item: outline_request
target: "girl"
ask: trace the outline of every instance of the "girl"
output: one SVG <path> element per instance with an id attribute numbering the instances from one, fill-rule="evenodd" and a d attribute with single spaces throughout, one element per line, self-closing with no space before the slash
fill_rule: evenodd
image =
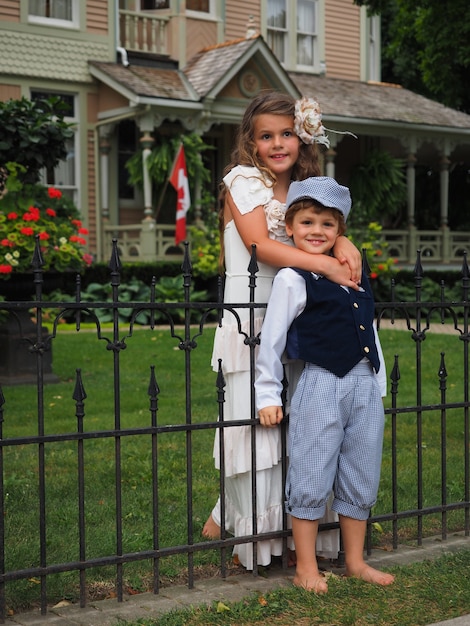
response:
<path id="1" fill-rule="evenodd" d="M 256 276 L 255 302 L 268 302 L 273 278 L 279 267 L 294 266 L 324 275 L 333 281 L 356 289 L 361 275 L 361 255 L 346 237 L 339 237 L 334 250 L 336 258 L 309 254 L 293 247 L 286 233 L 284 219 L 286 196 L 290 181 L 320 175 L 317 144 L 329 145 L 321 120 L 321 113 L 317 102 L 305 98 L 296 102 L 290 95 L 268 90 L 254 98 L 245 111 L 229 166 L 225 169 L 220 199 L 220 220 L 223 238 L 225 273 L 224 302 L 249 302 L 248 268 L 252 247 L 255 243 L 259 270 Z M 212 365 L 217 372 L 220 358 L 225 382 L 224 421 L 254 418 L 251 399 L 250 350 L 239 331 L 237 319 L 229 312 L 225 311 L 222 325 L 216 329 Z M 235 536 L 252 535 L 251 426 L 224 428 L 225 466 L 225 528 Z M 280 437 L 279 430 L 258 427 L 256 435 L 257 534 L 282 529 L 283 493 Z M 271 555 L 282 555 L 282 539 L 257 542 L 257 564 L 265 566 L 271 562 Z M 221 512 L 219 499 L 203 529 L 203 536 L 210 538 L 220 538 Z M 243 544 L 234 547 L 234 555 L 246 569 L 253 569 L 252 544 Z M 323 546 L 324 556 L 337 557 L 337 533 L 333 532 Z M 249 309 L 237 309 L 243 331 L 249 335 Z M 255 335 L 261 330 L 264 308 L 255 311 Z M 214 453 L 216 466 L 220 468 L 219 433 L 215 435 Z M 289 389 L 295 388 L 295 374 L 288 372 Z"/>

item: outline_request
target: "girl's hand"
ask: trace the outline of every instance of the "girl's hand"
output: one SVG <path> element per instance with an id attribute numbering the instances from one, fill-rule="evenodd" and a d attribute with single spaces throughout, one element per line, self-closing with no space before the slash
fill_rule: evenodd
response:
<path id="1" fill-rule="evenodd" d="M 281 406 L 269 406 L 261 409 L 258 413 L 261 425 L 268 428 L 276 426 L 282 421 L 283 417 L 283 412 Z"/>
<path id="2" fill-rule="evenodd" d="M 362 272 L 362 256 L 360 252 L 352 242 L 346 236 L 341 236 L 337 238 L 334 248 L 334 257 L 343 265 L 347 264 L 350 270 L 350 278 L 354 283 L 359 284 L 361 280 Z"/>

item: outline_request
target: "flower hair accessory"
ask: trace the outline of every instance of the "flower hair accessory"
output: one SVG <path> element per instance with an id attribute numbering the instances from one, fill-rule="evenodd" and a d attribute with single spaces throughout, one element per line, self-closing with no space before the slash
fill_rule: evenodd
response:
<path id="1" fill-rule="evenodd" d="M 325 129 L 322 124 L 322 116 L 319 104 L 312 98 L 303 97 L 302 99 L 296 101 L 295 108 L 294 127 L 294 131 L 305 144 L 319 143 L 329 147 L 329 140 L 325 133 Z"/>
<path id="2" fill-rule="evenodd" d="M 325 128 L 322 124 L 322 116 L 319 104 L 312 98 L 303 97 L 302 99 L 296 101 L 295 107 L 294 126 L 294 130 L 304 144 L 309 144 L 318 143 L 324 145 L 329 149 L 330 143 L 329 138 L 325 133 L 326 131 L 341 134 L 347 134 L 357 139 L 356 135 L 349 131 L 337 131 Z"/>

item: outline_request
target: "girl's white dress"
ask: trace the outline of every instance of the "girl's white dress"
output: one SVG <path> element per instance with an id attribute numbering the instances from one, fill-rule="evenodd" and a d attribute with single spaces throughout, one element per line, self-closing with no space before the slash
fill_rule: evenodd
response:
<path id="1" fill-rule="evenodd" d="M 220 358 L 225 384 L 224 421 L 243 420 L 257 416 L 252 407 L 252 396 L 255 392 L 250 379 L 250 347 L 244 343 L 244 335 L 240 334 L 236 317 L 229 311 L 224 311 L 223 323 L 216 331 L 211 366 L 217 372 Z M 225 466 L 225 528 L 236 537 L 253 534 L 251 496 L 252 490 L 251 467 L 251 454 L 252 444 L 251 425 L 224 428 Z M 282 477 L 280 429 L 257 426 L 256 433 L 257 534 L 282 529 L 284 498 Z M 292 245 L 285 231 L 284 213 L 287 207 L 274 198 L 270 184 L 256 167 L 236 166 L 224 178 L 224 182 L 240 212 L 245 215 L 261 204 L 264 208 L 270 238 Z M 232 220 L 226 225 L 224 233 L 225 269 L 224 303 L 248 303 L 250 297 L 248 268 L 251 258 Z M 254 302 L 267 303 L 276 269 L 258 261 Z M 257 564 L 265 566 L 270 563 L 272 555 L 280 556 L 282 552 L 282 538 L 257 542 Z M 338 531 L 330 531 L 319 535 L 318 553 L 329 558 L 336 558 L 339 547 Z M 248 543 L 235 546 L 234 551 L 243 566 L 253 569 L 253 545 Z M 289 396 L 293 394 L 296 381 L 304 363 L 287 363 L 286 368 Z M 250 337 L 249 309 L 237 308 L 242 330 Z M 255 309 L 254 334 L 260 333 L 265 308 Z M 220 469 L 219 433 L 215 435 L 214 454 L 216 467 Z M 220 526 L 220 499 L 211 514 Z M 320 522 L 337 520 L 334 513 L 330 512 Z M 289 547 L 293 549 L 291 539 Z"/>

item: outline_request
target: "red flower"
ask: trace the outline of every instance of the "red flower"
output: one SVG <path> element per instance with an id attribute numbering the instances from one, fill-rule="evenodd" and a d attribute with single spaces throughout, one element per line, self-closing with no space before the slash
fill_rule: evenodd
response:
<path id="1" fill-rule="evenodd" d="M 28 236 L 32 236 L 34 233 L 34 231 L 32 227 L 22 227 L 20 230 L 21 234 Z"/>
<path id="2" fill-rule="evenodd" d="M 50 236 L 47 232 L 41 232 L 39 235 L 39 239 L 42 240 L 47 240 L 51 237 Z"/>
<path id="3" fill-rule="evenodd" d="M 12 220 L 14 220 L 18 218 L 18 214 L 14 212 L 11 212 L 7 214 L 7 219 Z"/>
<path id="4" fill-rule="evenodd" d="M 8 265 L 0 265 L 0 273 L 5 274 L 11 273 L 12 271 L 12 266 Z"/>
<path id="5" fill-rule="evenodd" d="M 53 187 L 49 187 L 48 190 L 48 192 L 49 198 L 54 199 L 56 198 L 59 199 L 62 197 L 62 192 L 59 190 Z"/>
<path id="6" fill-rule="evenodd" d="M 378 274 L 375 272 L 371 272 L 370 277 L 372 279 L 374 279 L 378 277 Z"/>
<path id="7" fill-rule="evenodd" d="M 46 208 L 46 214 L 51 217 L 56 217 L 56 211 L 54 209 L 50 208 Z"/>
<path id="8" fill-rule="evenodd" d="M 78 231 L 78 233 L 86 235 L 90 234 L 89 233 L 89 232 L 87 228 L 79 228 Z"/>
<path id="9" fill-rule="evenodd" d="M 0 241 L 0 245 L 4 246 L 5 247 L 14 247 L 14 242 L 9 240 L 10 239 L 5 238 Z"/>
<path id="10" fill-rule="evenodd" d="M 83 238 L 79 237 L 76 235 L 71 235 L 69 239 L 70 242 L 78 243 L 82 245 L 86 245 L 86 240 Z"/>
<path id="11" fill-rule="evenodd" d="M 70 220 L 72 221 L 70 222 L 78 228 L 80 228 L 82 224 L 81 220 L 76 219 L 72 219 L 74 220 Z"/>

